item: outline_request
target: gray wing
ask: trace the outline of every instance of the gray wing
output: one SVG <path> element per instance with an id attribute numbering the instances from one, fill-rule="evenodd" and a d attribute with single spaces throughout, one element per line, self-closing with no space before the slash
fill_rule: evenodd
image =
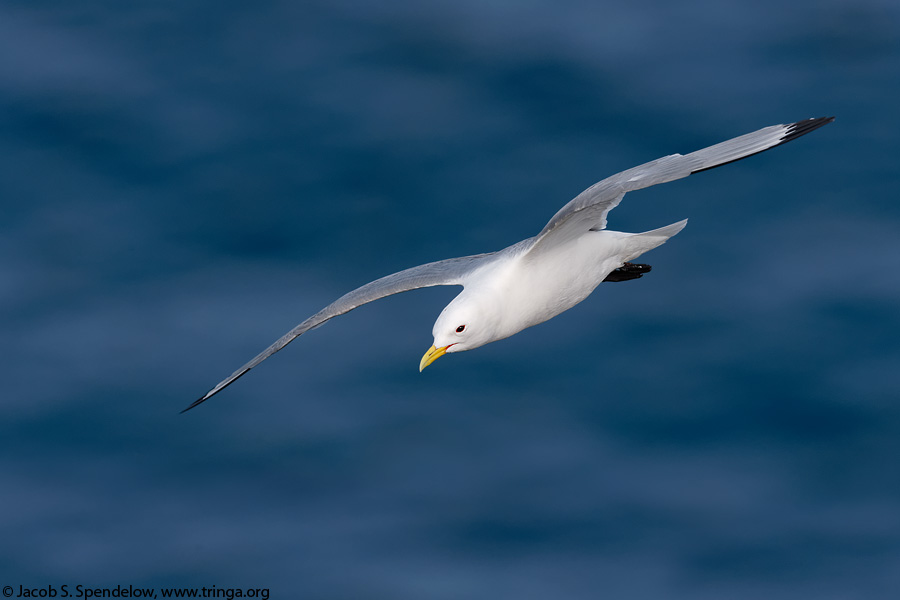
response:
<path id="1" fill-rule="evenodd" d="M 536 237 L 529 252 L 559 244 L 579 236 L 590 230 L 600 230 L 606 228 L 608 212 L 617 206 L 627 192 L 675 180 L 745 158 L 793 140 L 833 121 L 834 116 L 809 119 L 789 124 L 774 125 L 706 148 L 686 155 L 676 154 L 660 158 L 614 175 L 591 186 L 559 210 Z"/>
<path id="2" fill-rule="evenodd" d="M 490 260 L 497 253 L 488 253 L 439 261 L 418 266 L 395 273 L 371 282 L 348 293 L 304 321 L 291 330 L 258 355 L 222 381 L 181 412 L 183 413 L 198 405 L 219 392 L 260 363 L 283 348 L 300 335 L 323 324 L 330 319 L 348 312 L 362 305 L 387 296 L 419 288 L 443 285 L 463 285 L 467 276 Z"/>

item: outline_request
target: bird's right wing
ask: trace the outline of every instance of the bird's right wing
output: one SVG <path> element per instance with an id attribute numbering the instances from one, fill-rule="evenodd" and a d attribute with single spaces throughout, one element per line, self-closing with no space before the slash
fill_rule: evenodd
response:
<path id="1" fill-rule="evenodd" d="M 348 293 L 304 321 L 291 330 L 254 358 L 211 389 L 181 412 L 190 410 L 219 392 L 267 358 L 280 350 L 300 335 L 323 324 L 330 319 L 348 312 L 362 305 L 387 296 L 419 288 L 443 285 L 463 285 L 467 275 L 487 263 L 497 253 L 488 253 L 444 260 L 413 267 L 384 277 L 362 286 Z"/>
<path id="2" fill-rule="evenodd" d="M 833 121 L 834 117 L 811 118 L 794 123 L 770 126 L 685 155 L 677 154 L 666 156 L 608 177 L 587 189 L 559 210 L 536 237 L 528 253 L 533 254 L 580 236 L 591 230 L 605 229 L 608 214 L 628 192 L 675 180 L 739 160 L 791 141 Z"/>

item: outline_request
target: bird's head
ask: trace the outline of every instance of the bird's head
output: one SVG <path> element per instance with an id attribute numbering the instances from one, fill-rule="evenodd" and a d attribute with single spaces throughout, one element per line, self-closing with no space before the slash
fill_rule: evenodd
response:
<path id="1" fill-rule="evenodd" d="M 434 343 L 421 359 L 420 364 L 420 372 L 443 354 L 473 349 L 495 340 L 493 321 L 476 296 L 467 296 L 464 292 L 448 304 L 439 316 L 434 325 L 433 332 Z"/>

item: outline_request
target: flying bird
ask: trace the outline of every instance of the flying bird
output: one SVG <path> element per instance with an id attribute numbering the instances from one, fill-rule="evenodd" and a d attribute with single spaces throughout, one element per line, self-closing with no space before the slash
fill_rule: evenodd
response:
<path id="1" fill-rule="evenodd" d="M 768 127 L 685 155 L 672 154 L 614 175 L 591 186 L 560 209 L 538 234 L 499 251 L 439 261 L 414 267 L 380 278 L 354 290 L 312 315 L 186 408 L 183 413 L 208 399 L 304 333 L 359 306 L 387 296 L 419 288 L 443 285 L 460 285 L 464 289 L 442 310 L 433 327 L 433 344 L 419 362 L 420 371 L 445 354 L 470 350 L 513 335 L 526 328 L 546 321 L 583 301 L 601 282 L 634 280 L 650 270 L 650 266 L 630 262 L 666 241 L 684 228 L 686 220 L 644 233 L 625 233 L 606 230 L 608 213 L 630 192 L 721 166 L 786 143 L 834 121 L 834 117 L 822 117 Z"/>

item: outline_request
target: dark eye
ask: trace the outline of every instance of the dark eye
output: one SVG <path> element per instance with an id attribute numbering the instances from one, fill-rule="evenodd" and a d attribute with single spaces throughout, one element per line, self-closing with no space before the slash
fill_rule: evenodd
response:
<path id="1" fill-rule="evenodd" d="M 461 325 L 457 327 L 456 330 L 457 333 L 461 333 L 465 330 L 466 326 L 465 325 Z"/>

